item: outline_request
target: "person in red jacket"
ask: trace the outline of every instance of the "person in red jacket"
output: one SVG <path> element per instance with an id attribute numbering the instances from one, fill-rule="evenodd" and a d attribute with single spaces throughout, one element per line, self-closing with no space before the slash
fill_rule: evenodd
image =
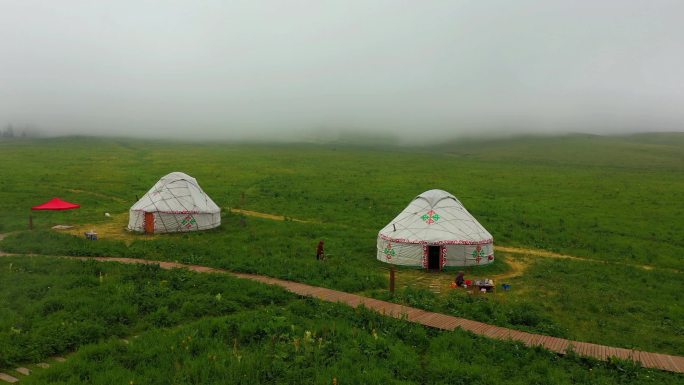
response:
<path id="1" fill-rule="evenodd" d="M 317 260 L 321 260 L 325 259 L 324 248 L 324 242 L 325 241 L 321 240 L 320 241 L 318 244 L 316 254 L 316 258 Z"/>

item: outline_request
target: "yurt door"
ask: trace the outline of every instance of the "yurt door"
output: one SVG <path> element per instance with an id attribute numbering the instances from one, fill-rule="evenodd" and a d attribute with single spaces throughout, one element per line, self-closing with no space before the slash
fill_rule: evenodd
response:
<path id="1" fill-rule="evenodd" d="M 154 233 L 154 213 L 150 212 L 145 212 L 144 221 L 144 225 L 145 233 L 152 234 Z"/>
<path id="2" fill-rule="evenodd" d="M 438 245 L 429 245 L 428 248 L 428 270 L 440 270 L 440 261 L 441 247 Z"/>

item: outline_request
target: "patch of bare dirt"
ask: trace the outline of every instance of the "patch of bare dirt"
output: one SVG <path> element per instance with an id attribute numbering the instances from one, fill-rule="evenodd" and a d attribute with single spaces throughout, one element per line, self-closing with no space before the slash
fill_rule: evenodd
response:
<path id="1" fill-rule="evenodd" d="M 456 271 L 442 272 L 427 272 L 421 269 L 412 270 L 402 269 L 396 272 L 395 284 L 397 288 L 407 287 L 420 288 L 425 288 L 437 294 L 447 293 L 451 289 L 451 283 L 454 282 L 457 273 Z M 464 267 L 467 279 L 475 280 L 487 278 L 492 279 L 498 285 L 508 279 L 523 275 L 529 264 L 525 258 L 516 258 L 510 255 L 505 259 L 510 269 L 502 274 L 494 274 L 484 273 Z"/>
<path id="2" fill-rule="evenodd" d="M 660 268 L 655 266 L 639 264 L 635 264 L 615 261 L 609 261 L 587 257 L 566 255 L 538 249 L 534 249 L 496 245 L 494 250 L 515 254 L 539 257 L 561 259 L 568 259 L 588 262 L 612 264 L 634 267 L 646 270 L 660 269 L 678 273 L 684 273 L 680 270 L 667 268 Z"/>
<path id="3" fill-rule="evenodd" d="M 511 270 L 502 274 L 495 275 L 493 279 L 501 281 L 502 280 L 522 276 L 529 265 L 525 260 L 521 259 L 517 259 L 510 256 L 506 259 L 506 263 L 510 266 Z"/>
<path id="4" fill-rule="evenodd" d="M 118 197 L 107 195 L 95 192 L 88 191 L 76 189 L 67 189 L 67 191 L 79 194 L 85 194 L 94 196 L 102 198 L 109 199 L 113 200 L 117 202 L 124 203 L 127 201 L 123 199 Z"/>
<path id="5" fill-rule="evenodd" d="M 97 233 L 99 239 L 108 239 L 121 240 L 128 244 L 129 244 L 134 240 L 145 240 L 154 239 L 156 235 L 143 235 L 136 233 L 127 230 L 128 220 L 128 213 L 112 214 L 106 221 L 100 223 L 75 225 L 71 228 L 57 231 L 68 233 L 80 237 L 84 237 L 84 233 L 87 232 L 93 231 Z"/>
<path id="6" fill-rule="evenodd" d="M 309 221 L 283 216 L 247 210 L 235 208 L 229 208 L 229 211 L 233 213 L 243 214 L 243 215 L 256 217 L 265 219 L 269 219 L 279 221 L 284 221 L 286 220 L 303 223 L 313 223 Z"/>

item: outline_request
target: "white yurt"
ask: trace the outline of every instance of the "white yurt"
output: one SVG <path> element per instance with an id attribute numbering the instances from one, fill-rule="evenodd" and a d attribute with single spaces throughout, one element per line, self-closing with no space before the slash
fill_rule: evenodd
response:
<path id="1" fill-rule="evenodd" d="M 140 200 L 131 207 L 129 219 L 128 229 L 134 231 L 152 233 L 184 232 L 211 229 L 219 226 L 221 220 L 220 209 L 201 188 L 195 178 L 181 172 L 173 172 L 161 178 Z"/>
<path id="2" fill-rule="evenodd" d="M 377 240 L 377 259 L 391 264 L 422 267 L 431 270 L 441 270 L 448 267 L 482 265 L 490 263 L 494 260 L 492 235 L 467 211 L 456 197 L 446 191 L 435 189 L 420 194 L 396 217 L 379 232 Z"/>

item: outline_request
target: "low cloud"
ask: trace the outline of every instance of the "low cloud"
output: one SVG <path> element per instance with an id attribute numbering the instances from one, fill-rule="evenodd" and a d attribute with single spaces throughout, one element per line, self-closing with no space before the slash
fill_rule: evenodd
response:
<path id="1" fill-rule="evenodd" d="M 507 135 L 518 133 L 617 133 L 684 130 L 684 86 L 684 25 L 681 21 L 684 5 L 681 1 L 556 1 L 418 2 L 370 1 L 156 2 L 20 1 L 8 0 L 0 4 L 0 125 L 38 127 L 46 135 L 74 134 L 194 139 L 249 139 L 294 141 L 364 135 L 402 142 L 439 140 L 446 137 Z"/>

